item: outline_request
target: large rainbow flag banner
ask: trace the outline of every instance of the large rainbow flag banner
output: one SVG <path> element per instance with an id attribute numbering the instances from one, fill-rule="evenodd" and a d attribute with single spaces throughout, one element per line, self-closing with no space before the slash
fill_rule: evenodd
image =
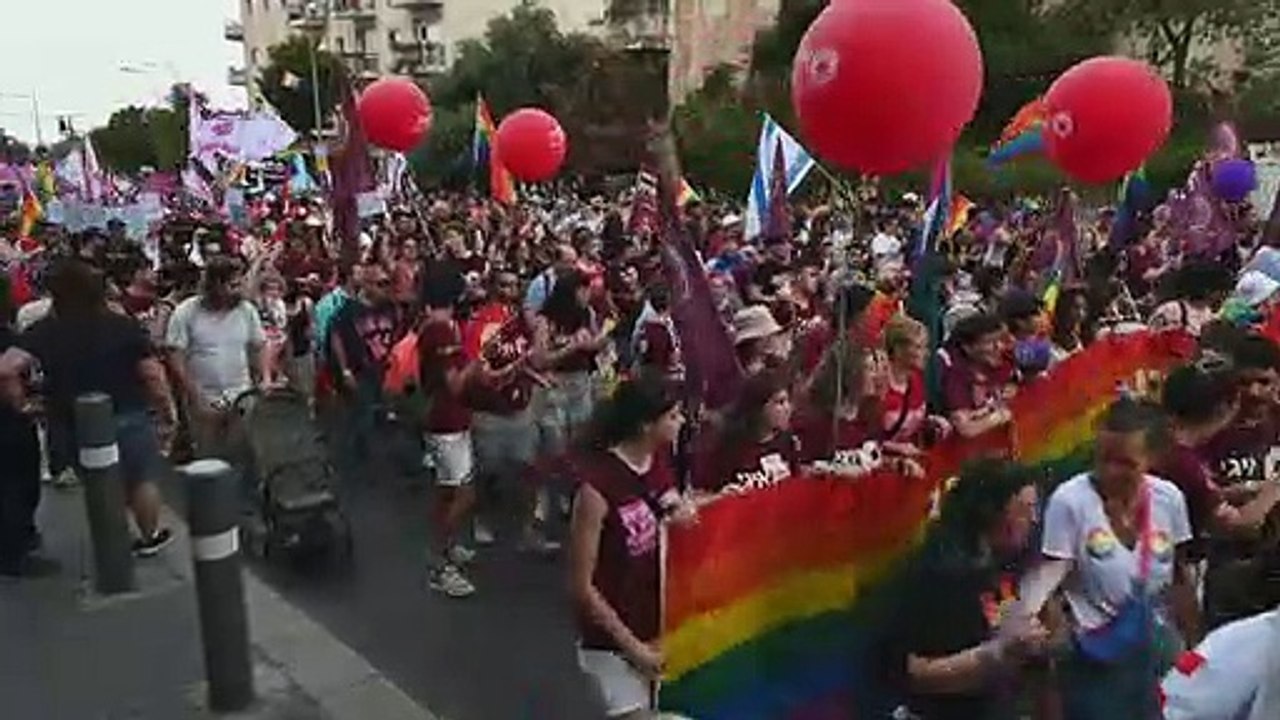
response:
<path id="1" fill-rule="evenodd" d="M 1013 403 L 1014 423 L 1007 429 L 970 441 L 945 443 L 929 453 L 927 479 L 913 479 L 881 471 L 854 480 L 800 476 L 749 493 L 720 496 L 703 508 L 698 524 L 667 529 L 662 645 L 667 665 L 659 699 L 662 709 L 698 720 L 823 720 L 865 716 L 858 709 L 887 697 L 876 647 L 892 571 L 911 556 L 927 525 L 938 494 L 964 461 L 981 454 L 1000 453 L 1043 468 L 1057 481 L 1087 466 L 1097 416 L 1123 389 L 1142 395 L 1153 393 L 1166 371 L 1190 355 L 1195 342 L 1183 333 L 1140 333 L 1101 339 L 1022 391 Z"/>

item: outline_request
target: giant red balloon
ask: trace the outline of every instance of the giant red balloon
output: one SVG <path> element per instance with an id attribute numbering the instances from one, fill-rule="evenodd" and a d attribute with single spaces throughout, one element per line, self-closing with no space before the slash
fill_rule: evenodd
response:
<path id="1" fill-rule="evenodd" d="M 517 178 L 526 182 L 540 182 L 552 179 L 561 168 L 567 153 L 568 143 L 566 135 L 556 118 L 542 110 L 534 108 L 523 108 L 512 113 L 502 120 L 497 131 L 496 145 L 503 165 Z"/>
<path id="2" fill-rule="evenodd" d="M 793 63 L 792 98 L 804 143 L 819 156 L 841 167 L 871 174 L 891 174 L 933 162 L 947 153 L 976 111 L 983 84 L 983 61 L 977 37 L 964 15 L 948 0 L 839 0 L 822 11 L 803 37 Z"/>
<path id="3" fill-rule="evenodd" d="M 1083 182 L 1100 183 L 1117 179 L 1137 168 L 1163 144 L 1171 131 L 1173 103 L 1169 87 L 1154 68 L 1143 62 L 1127 58 L 1106 56 L 1086 60 L 1069 69 L 1053 83 L 1045 97 L 1046 114 L 1045 143 L 1047 154 L 1064 172 Z"/>
<path id="4" fill-rule="evenodd" d="M 425 136 L 431 124 L 432 110 L 427 96 L 412 80 L 401 77 L 389 77 L 375 81 L 365 88 L 358 99 L 357 108 L 359 118 L 367 138 L 373 144 L 383 148 L 405 153 L 417 146 Z"/>

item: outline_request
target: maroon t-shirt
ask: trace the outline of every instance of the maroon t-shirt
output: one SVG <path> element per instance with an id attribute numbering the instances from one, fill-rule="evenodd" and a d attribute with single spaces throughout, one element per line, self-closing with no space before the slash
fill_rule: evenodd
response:
<path id="1" fill-rule="evenodd" d="M 422 385 L 430 400 L 423 428 L 428 432 L 438 434 L 462 432 L 471 427 L 471 411 L 459 394 L 450 392 L 445 381 L 446 371 L 465 368 L 467 361 L 463 352 L 461 334 L 457 321 L 430 321 L 419 331 L 419 345 Z"/>
<path id="2" fill-rule="evenodd" d="M 696 461 L 693 483 L 696 488 L 716 493 L 733 484 L 746 489 L 771 485 L 787 478 L 796 470 L 800 462 L 799 440 L 790 432 L 777 434 L 765 441 L 750 443 L 738 448 L 722 448 L 718 442 L 712 442 L 699 453 Z"/>
<path id="3" fill-rule="evenodd" d="M 527 356 L 531 348 L 532 336 L 523 313 L 512 312 L 502 324 L 492 323 L 480 330 L 478 354 L 494 372 L 504 370 Z M 468 401 L 473 410 L 500 415 L 512 415 L 529 407 L 532 395 L 533 381 L 526 372 L 517 371 L 496 384 L 479 378 L 469 390 Z"/>
<path id="4" fill-rule="evenodd" d="M 840 464 L 842 454 L 859 450 L 868 442 L 877 439 L 878 433 L 861 417 L 852 420 L 840 419 L 837 425 L 830 414 L 811 412 L 803 413 L 796 422 L 796 432 L 799 442 L 799 457 L 801 462 L 806 463 L 825 461 Z"/>
<path id="5" fill-rule="evenodd" d="M 599 538 L 597 562 L 592 583 L 634 635 L 643 642 L 654 641 L 660 634 L 660 518 L 654 509 L 663 494 L 675 487 L 675 477 L 668 457 L 664 454 L 656 455 L 647 473 L 640 475 L 610 451 L 593 451 L 577 459 L 574 464 L 577 480 L 590 486 L 602 495 L 608 507 Z M 620 650 L 610 634 L 583 612 L 576 618 L 583 648 L 614 651 Z"/>
<path id="6" fill-rule="evenodd" d="M 971 361 L 959 354 L 952 354 L 953 362 L 945 371 L 943 382 L 944 403 L 948 412 L 976 410 L 1003 402 L 1006 393 L 1015 383 L 1013 364 L 1003 364 L 997 369 L 981 368 Z"/>
<path id="7" fill-rule="evenodd" d="M 1280 430 L 1273 419 L 1269 417 L 1260 422 L 1248 424 L 1237 422 L 1222 431 L 1203 448 L 1203 455 L 1213 470 L 1218 484 L 1229 485 L 1252 481 L 1262 481 L 1274 476 L 1277 469 L 1267 467 L 1280 462 Z"/>
<path id="8" fill-rule="evenodd" d="M 1195 448 L 1175 443 L 1166 452 L 1156 467 L 1157 475 L 1175 484 L 1183 493 L 1186 500 L 1193 534 L 1197 538 L 1204 537 L 1211 517 L 1222 501 L 1220 489 L 1215 482 L 1202 454 Z"/>
<path id="9" fill-rule="evenodd" d="M 637 347 L 639 362 L 642 366 L 670 374 L 677 374 L 680 370 L 680 356 L 678 344 L 670 326 L 660 320 L 654 319 L 646 321 L 640 330 L 639 342 Z"/>

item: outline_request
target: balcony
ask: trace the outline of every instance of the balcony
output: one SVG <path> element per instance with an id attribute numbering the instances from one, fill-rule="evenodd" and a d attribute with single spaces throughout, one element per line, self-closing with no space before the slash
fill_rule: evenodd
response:
<path id="1" fill-rule="evenodd" d="M 328 22 L 328 15 L 324 2 L 290 2 L 286 7 L 286 13 L 289 27 L 294 30 L 306 32 L 320 32 L 324 30 Z"/>
<path id="2" fill-rule="evenodd" d="M 234 87 L 245 87 L 248 83 L 248 74 L 247 69 L 233 66 L 227 68 L 227 83 Z"/>
<path id="3" fill-rule="evenodd" d="M 234 20 L 226 20 L 224 23 L 224 39 L 231 42 L 244 42 L 244 26 L 239 22 Z"/>
<path id="4" fill-rule="evenodd" d="M 367 25 L 376 23 L 377 17 L 376 9 L 371 0 L 347 0 L 346 2 L 337 4 L 334 8 L 334 16 L 339 19 L 345 19 L 361 25 Z"/>
<path id="5" fill-rule="evenodd" d="M 371 77 L 375 78 L 380 75 L 379 60 L 376 54 L 364 52 L 347 52 L 342 55 L 343 62 L 349 71 L 353 74 L 360 77 Z"/>

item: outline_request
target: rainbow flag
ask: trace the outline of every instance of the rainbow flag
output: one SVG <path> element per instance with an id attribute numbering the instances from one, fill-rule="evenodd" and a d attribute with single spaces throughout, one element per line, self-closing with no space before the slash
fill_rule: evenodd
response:
<path id="1" fill-rule="evenodd" d="M 690 202 L 700 200 L 701 197 L 687 180 L 681 175 L 677 199 L 677 207 L 683 208 Z"/>
<path id="2" fill-rule="evenodd" d="M 25 187 L 23 195 L 23 199 L 20 211 L 20 219 L 19 238 L 29 238 L 33 229 L 44 213 L 43 207 L 35 192 L 31 188 Z"/>
<path id="3" fill-rule="evenodd" d="M 1047 109 L 1042 98 L 1036 98 L 1021 107 L 1005 126 L 998 141 L 993 145 L 987 160 L 988 166 L 995 167 L 1023 155 L 1042 151 L 1044 147 L 1043 126 L 1047 116 Z"/>
<path id="4" fill-rule="evenodd" d="M 505 204 L 515 203 L 516 195 L 513 177 L 501 162 L 494 140 L 496 136 L 497 128 L 484 97 L 477 95 L 476 114 L 473 141 L 473 167 L 480 168 L 487 158 L 490 190 L 491 196 L 496 200 Z"/>
<path id="5" fill-rule="evenodd" d="M 972 201 L 962 194 L 956 194 L 952 199 L 948 218 L 944 231 L 944 238 L 952 237 L 964 228 L 972 211 L 976 206 Z"/>
<path id="6" fill-rule="evenodd" d="M 662 709 L 702 720 L 822 720 L 853 717 L 881 717 L 893 693 L 877 679 L 884 677 L 879 643 L 896 587 L 888 581 L 901 563 L 912 558 L 941 493 L 966 459 L 997 453 L 1045 470 L 1056 483 L 1088 466 L 1097 416 L 1123 391 L 1153 397 L 1168 370 L 1191 356 L 1196 342 L 1187 334 L 1175 331 L 1106 337 L 1066 360 L 1014 398 L 1012 425 L 975 439 L 945 443 L 929 452 L 927 479 L 911 479 L 880 470 L 854 482 L 810 477 L 786 480 L 766 489 L 716 499 L 703 508 L 698 524 L 667 528 L 663 591 L 664 609 L 662 646 L 667 664 L 659 698 Z"/>

